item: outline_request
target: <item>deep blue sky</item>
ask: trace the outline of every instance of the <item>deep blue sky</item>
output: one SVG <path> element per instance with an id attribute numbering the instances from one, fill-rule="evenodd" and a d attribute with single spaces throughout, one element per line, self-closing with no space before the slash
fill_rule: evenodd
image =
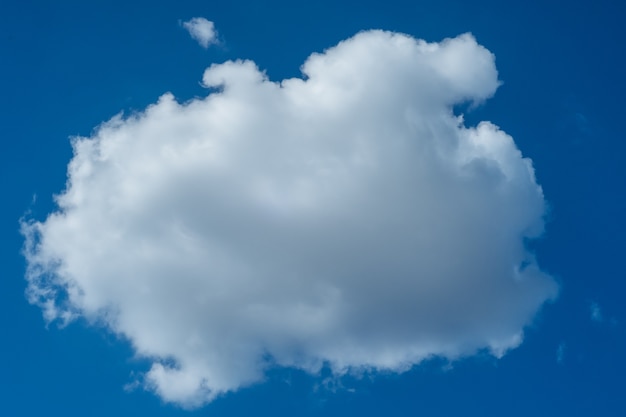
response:
<path id="1" fill-rule="evenodd" d="M 626 288 L 622 254 L 626 246 L 625 199 L 626 167 L 622 162 L 626 147 L 623 131 L 626 61 L 622 50 L 626 37 L 623 6 L 616 1 L 580 2 L 550 1 L 531 4 L 488 1 L 319 1 L 310 3 L 278 1 L 259 2 L 157 1 L 5 1 L 0 4 L 0 62 L 2 146 L 0 168 L 3 199 L 0 208 L 0 303 L 2 323 L 2 364 L 0 370 L 0 416 L 66 415 L 75 416 L 145 415 L 150 416 L 207 415 L 359 415 L 490 416 L 626 416 L 623 375 L 626 371 L 626 309 L 623 299 Z M 71 150 L 68 137 L 79 134 L 88 135 L 96 125 L 123 110 L 141 109 L 169 90 L 181 101 L 206 93 L 198 83 L 205 66 L 230 59 L 252 58 L 274 81 L 299 75 L 299 67 L 310 53 L 323 50 L 359 31 L 373 28 L 399 31 L 434 42 L 469 31 L 495 55 L 502 84 L 495 97 L 468 115 L 468 121 L 490 120 L 512 135 L 521 151 L 532 160 L 550 206 L 546 235 L 533 246 L 541 265 L 561 282 L 560 299 L 543 309 L 520 347 L 498 360 L 486 355 L 457 362 L 452 370 L 443 371 L 444 364 L 435 360 L 404 374 L 344 381 L 345 388 L 335 391 L 320 386 L 322 379 L 280 369 L 268 376 L 268 382 L 239 391 L 194 412 L 183 411 L 139 390 L 128 393 L 122 389 L 145 364 L 133 360 L 129 347 L 104 331 L 75 323 L 61 330 L 54 324 L 47 329 L 39 309 L 27 303 L 18 219 L 27 212 L 40 219 L 53 209 L 52 194 L 62 191 Z M 204 50 L 194 43 L 178 22 L 199 15 L 215 22 L 223 45 Z M 601 320 L 592 319 L 592 306 L 599 308 Z M 563 360 L 556 361 L 560 345 Z"/>

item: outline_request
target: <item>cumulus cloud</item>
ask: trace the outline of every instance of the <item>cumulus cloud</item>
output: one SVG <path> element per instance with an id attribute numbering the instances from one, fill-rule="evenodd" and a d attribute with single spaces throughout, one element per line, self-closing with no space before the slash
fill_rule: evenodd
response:
<path id="1" fill-rule="evenodd" d="M 202 77 L 211 94 L 182 104 L 167 93 L 141 113 L 113 119 L 101 125 L 91 137 L 74 138 L 66 188 L 56 199 L 59 208 L 44 220 L 23 223 L 29 299 L 43 308 L 46 319 L 68 321 L 79 316 L 103 325 L 130 341 L 137 355 L 152 361 L 142 384 L 166 401 L 196 408 L 226 392 L 260 381 L 270 366 L 295 367 L 313 373 L 328 365 L 335 373 L 368 370 L 403 371 L 434 355 L 454 360 L 486 349 L 498 357 L 522 342 L 523 332 L 543 303 L 557 296 L 555 280 L 542 271 L 523 243 L 542 234 L 544 199 L 530 160 L 523 157 L 510 136 L 488 121 L 470 128 L 452 110 L 457 103 L 484 101 L 494 94 L 499 84 L 493 55 L 468 34 L 431 44 L 396 32 L 364 31 L 321 53 L 311 54 L 302 67 L 303 77 L 273 82 L 250 61 L 231 61 L 208 68 Z"/>
<path id="2" fill-rule="evenodd" d="M 217 43 L 217 33 L 213 22 L 201 17 L 195 17 L 187 21 L 183 22 L 182 25 L 189 33 L 193 39 L 197 41 L 203 48 L 207 48 L 211 45 Z"/>

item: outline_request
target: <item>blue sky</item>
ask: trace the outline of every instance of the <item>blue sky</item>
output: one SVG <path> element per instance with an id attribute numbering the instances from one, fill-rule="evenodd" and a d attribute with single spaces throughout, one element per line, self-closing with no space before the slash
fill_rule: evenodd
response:
<path id="1" fill-rule="evenodd" d="M 581 415 L 620 416 L 626 412 L 623 390 L 626 310 L 622 301 L 625 287 L 621 258 L 625 236 L 623 187 L 626 171 L 620 159 L 625 149 L 622 128 L 625 62 L 620 46 L 625 40 L 621 7 L 614 2 L 546 2 L 534 5 L 493 2 L 320 2 L 309 5 L 291 2 L 230 2 L 222 4 L 197 1 L 157 2 L 46 1 L 6 1 L 0 5 L 3 150 L 0 177 L 5 194 L 0 210 L 2 307 L 3 330 L 0 414 L 9 416 L 54 415 L 129 415 L 172 416 L 195 415 L 404 415 L 418 413 L 429 416 L 484 415 Z M 459 104 L 468 127 L 487 119 L 511 136 L 524 156 L 531 159 L 545 198 L 545 230 L 539 239 L 522 239 L 545 275 L 536 279 L 558 283 L 558 297 L 530 311 L 531 317 L 523 320 L 523 341 L 499 358 L 489 353 L 490 341 L 451 334 L 454 355 L 440 346 L 430 349 L 433 359 L 408 358 L 411 370 L 370 369 L 355 375 L 360 362 L 380 363 L 374 353 L 378 332 L 366 341 L 363 359 L 302 344 L 302 355 L 324 362 L 318 372 L 306 372 L 302 361 L 282 352 L 292 346 L 269 337 L 270 330 L 260 327 L 269 354 L 297 366 L 269 366 L 246 384 L 247 368 L 238 372 L 233 384 L 243 386 L 191 411 L 167 401 L 167 392 L 142 387 L 143 376 L 155 362 L 154 357 L 139 355 L 127 340 L 146 341 L 132 331 L 107 321 L 87 300 L 73 306 L 76 319 L 63 328 L 59 320 L 46 324 L 41 308 L 28 302 L 20 218 L 42 222 L 57 209 L 53 197 L 64 190 L 72 149 L 69 137 L 97 135 L 93 129 L 122 111 L 127 115 L 142 111 L 169 91 L 181 104 L 212 92 L 200 84 L 206 67 L 237 59 L 251 59 L 273 82 L 301 76 L 300 67 L 312 53 L 321 53 L 360 32 L 377 28 L 436 43 L 469 32 L 494 55 L 500 84 L 495 95 L 474 108 Z M 117 256 L 97 265 L 86 263 L 86 276 L 95 268 L 104 272 L 79 288 L 85 293 L 125 305 L 130 299 L 116 294 L 117 286 L 98 285 L 117 280 L 101 265 L 124 265 Z M 205 49 L 191 38 L 181 23 L 200 16 L 215 23 L 218 42 Z M 492 333 L 499 323 L 514 324 L 519 301 L 514 292 L 496 312 L 502 316 L 482 316 L 477 326 Z M 468 81 L 462 75 L 473 71 L 473 61 L 454 61 L 464 84 L 473 86 L 469 97 L 489 96 L 491 85 L 473 85 L 486 70 L 480 66 Z M 99 183 L 75 180 L 93 200 L 117 184 L 104 170 Z M 372 48 L 371 61 L 358 72 L 369 76 L 379 61 L 381 74 L 394 74 L 384 62 L 384 49 Z M 509 212 L 534 219 L 531 198 L 522 192 Z M 270 142 L 271 149 L 253 148 L 274 163 L 283 160 L 279 142 Z M 147 343 L 142 348 L 174 356 L 162 360 L 185 361 L 187 354 Z M 240 224 L 259 213 L 255 208 L 245 216 L 216 214 L 221 222 Z M 351 373 L 333 377 L 332 361 L 354 361 Z M 82 255 L 74 246 L 59 254 L 66 240 L 49 249 L 69 264 L 71 255 Z M 119 152 L 117 161 L 138 161 L 130 142 Z M 232 129 L 255 129 L 262 126 L 242 117 L 233 121 Z M 245 163 L 225 179 L 245 186 Z M 175 184 L 164 190 L 161 203 L 168 207 L 176 198 Z M 518 216 L 493 219 L 499 230 L 507 230 Z M 492 206 L 488 191 L 471 201 L 488 210 Z M 438 314 L 462 311 L 435 307 L 429 319 L 438 324 Z M 243 336 L 230 341 L 255 340 L 246 326 L 238 324 Z M 78 235 L 98 241 L 97 229 L 78 230 Z M 256 84 L 243 90 L 243 104 L 252 101 Z M 467 302 L 492 303 L 480 290 Z M 463 43 L 473 58 L 483 53 L 471 43 Z M 356 60 L 344 49 L 337 51 L 337 59 Z M 411 317 L 395 316 L 383 304 L 381 312 L 411 323 Z M 432 120 L 418 112 L 418 121 L 432 127 Z M 553 295 L 542 286 L 536 301 Z M 163 274 L 165 281 L 184 270 L 174 269 Z M 221 187 L 207 197 L 219 202 Z M 149 316 L 145 328 L 159 329 Z M 175 120 L 171 112 L 154 119 Z M 461 267 L 474 268 L 471 256 Z M 163 162 L 152 155 L 145 164 Z M 383 178 L 401 178 L 386 170 Z M 279 172 L 279 178 L 290 178 L 290 171 Z M 334 341 L 328 334 L 315 342 Z M 482 242 L 482 233 L 467 242 Z M 186 304 L 171 303 L 172 312 Z M 233 364 L 248 356 L 232 356 Z M 224 306 L 224 315 L 238 311 Z M 248 85 L 234 77 L 233 85 Z M 443 337 L 438 328 L 430 337 Z M 404 90 L 392 83 L 398 96 Z"/>

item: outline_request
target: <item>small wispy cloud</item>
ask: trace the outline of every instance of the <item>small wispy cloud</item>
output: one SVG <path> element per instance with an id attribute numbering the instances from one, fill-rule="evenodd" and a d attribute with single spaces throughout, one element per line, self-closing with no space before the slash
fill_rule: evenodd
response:
<path id="1" fill-rule="evenodd" d="M 213 22 L 201 17 L 195 17 L 180 24 L 188 31 L 192 38 L 198 42 L 203 48 L 207 48 L 211 45 L 217 43 L 217 31 L 215 30 L 215 26 Z"/>
<path id="2" fill-rule="evenodd" d="M 600 307 L 598 303 L 596 302 L 591 302 L 590 307 L 590 312 L 591 320 L 595 322 L 602 322 L 603 320 L 603 315 Z"/>
<path id="3" fill-rule="evenodd" d="M 566 346 L 565 342 L 561 342 L 558 346 L 556 352 L 556 360 L 558 364 L 563 364 L 565 358 L 565 354 Z"/>

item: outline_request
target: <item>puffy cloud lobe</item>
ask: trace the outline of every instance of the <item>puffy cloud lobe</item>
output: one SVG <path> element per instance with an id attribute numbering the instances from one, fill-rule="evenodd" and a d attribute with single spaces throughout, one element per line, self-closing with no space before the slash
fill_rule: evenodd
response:
<path id="1" fill-rule="evenodd" d="M 24 223 L 30 300 L 43 308 L 46 318 L 68 320 L 78 316 L 102 323 L 131 342 L 138 355 L 153 360 L 144 383 L 166 401 L 196 408 L 223 393 L 260 381 L 269 366 L 295 367 L 315 373 L 326 363 L 339 373 L 359 368 L 402 371 L 433 355 L 454 359 L 486 349 L 498 356 L 521 343 L 524 329 L 543 303 L 557 295 L 554 279 L 542 272 L 523 242 L 542 234 L 544 199 L 529 159 L 523 158 L 512 138 L 488 121 L 469 128 L 451 110 L 456 103 L 489 99 L 499 85 L 493 55 L 467 34 L 435 44 L 391 32 L 365 31 L 320 54 L 312 54 L 301 68 L 305 77 L 273 82 L 250 61 L 227 62 L 207 68 L 202 81 L 215 89 L 209 96 L 179 105 L 169 93 L 142 113 L 105 122 L 91 138 L 76 138 L 65 191 L 56 198 L 59 208 L 44 221 Z"/>
<path id="2" fill-rule="evenodd" d="M 195 17 L 181 24 L 188 31 L 192 38 L 198 42 L 203 48 L 208 48 L 212 44 L 217 43 L 217 34 L 213 22 L 201 17 Z"/>

